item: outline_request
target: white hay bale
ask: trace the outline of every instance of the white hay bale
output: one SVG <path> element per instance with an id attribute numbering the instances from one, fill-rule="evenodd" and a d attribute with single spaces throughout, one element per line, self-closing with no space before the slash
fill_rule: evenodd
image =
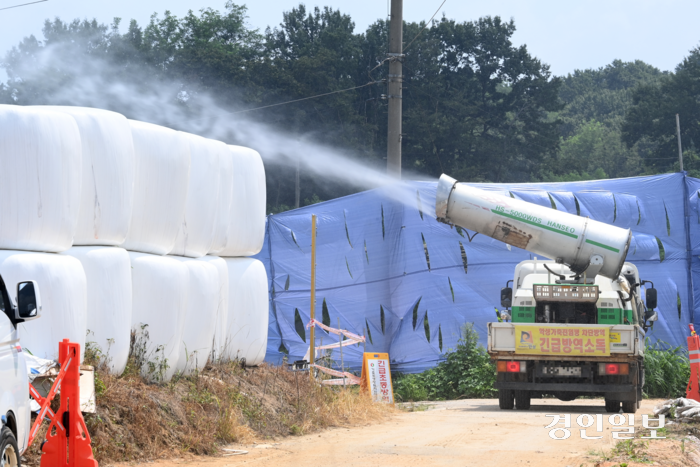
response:
<path id="1" fill-rule="evenodd" d="M 79 130 L 74 119 L 68 115 L 43 109 L 8 105 L 0 105 L 0 172 L 4 178 L 0 186 L 0 248 L 53 252 L 59 252 L 70 248 L 78 220 L 81 188 L 81 142 Z"/>
<path id="2" fill-rule="evenodd" d="M 218 256 L 231 257 L 238 257 L 251 256 L 259 253 L 263 245 L 265 230 L 266 187 L 264 167 L 260 155 L 254 150 L 238 146 L 229 146 L 233 156 L 233 171 L 234 179 L 232 195 L 228 219 L 227 239 L 225 247 L 218 251 Z"/>
<path id="3" fill-rule="evenodd" d="M 225 146 L 225 150 L 220 154 L 219 165 L 219 192 L 217 212 L 214 235 L 214 240 L 209 251 L 209 255 L 217 255 L 225 248 L 228 238 L 230 208 L 233 194 L 234 176 L 234 156 L 228 146 Z"/>
<path id="4" fill-rule="evenodd" d="M 187 298 L 183 331 L 180 347 L 177 371 L 187 374 L 203 370 L 209 358 L 212 348 L 217 320 L 217 313 L 220 300 L 219 293 L 220 288 L 219 273 L 216 266 L 210 262 L 205 260 L 175 256 L 168 256 L 179 261 L 187 267 L 189 272 Z"/>
<path id="5" fill-rule="evenodd" d="M 85 273 L 87 286 L 87 342 L 97 346 L 110 372 L 117 375 L 122 374 L 127 364 L 130 344 L 132 315 L 132 287 L 130 258 L 126 250 L 116 247 L 82 246 L 72 248 L 62 253 L 77 259 L 81 264 Z"/>
<path id="6" fill-rule="evenodd" d="M 228 359 L 245 359 L 247 366 L 254 366 L 263 362 L 266 352 L 269 314 L 268 289 L 267 275 L 264 266 L 260 261 L 250 258 L 225 258 L 228 269 L 229 281 L 229 312 L 227 322 L 227 339 L 226 346 Z"/>
<path id="7" fill-rule="evenodd" d="M 16 289 L 19 282 L 33 280 L 37 282 L 40 293 L 42 308 L 39 318 L 19 324 L 20 344 L 35 356 L 53 360 L 58 358 L 58 343 L 67 338 L 81 345 L 81 360 L 84 353 L 87 324 L 87 301 L 86 278 L 81 264 L 77 259 L 67 256 L 53 254 L 3 250 L 0 254 L 0 273 L 12 298 L 16 302 Z"/>
<path id="8" fill-rule="evenodd" d="M 206 255 L 211 248 L 216 234 L 215 230 L 219 208 L 220 160 L 221 155 L 226 156 L 227 147 L 224 143 L 186 133 L 182 133 L 188 141 L 191 158 L 186 205 L 183 218 L 178 232 L 174 247 L 169 254 L 197 258 Z"/>
<path id="9" fill-rule="evenodd" d="M 37 107 L 67 114 L 74 118 L 79 130 L 82 144 L 82 170 L 81 199 L 77 226 L 73 240 L 73 245 L 120 245 L 126 238 L 132 214 L 135 170 L 134 148 L 130 125 L 123 115 L 105 110 L 79 107 L 47 106 Z"/>
<path id="10" fill-rule="evenodd" d="M 208 262 L 216 267 L 219 281 L 217 295 L 218 299 L 216 317 L 216 324 L 211 356 L 213 361 L 218 361 L 226 358 L 226 345 L 227 326 L 229 307 L 229 289 L 228 268 L 224 259 L 214 256 L 206 256 L 200 259 Z"/>
<path id="11" fill-rule="evenodd" d="M 186 309 L 189 278 L 188 268 L 181 262 L 170 257 L 134 252 L 129 252 L 132 276 L 132 328 L 136 334 L 135 357 L 142 363 L 141 372 L 144 377 L 152 381 L 169 381 L 177 370 Z"/>
<path id="12" fill-rule="evenodd" d="M 136 162 L 133 209 L 128 233 L 125 241 L 121 246 L 128 250 L 163 255 L 172 250 L 185 212 L 190 164 L 189 144 L 184 134 L 161 126 L 129 120 L 132 132 Z"/>

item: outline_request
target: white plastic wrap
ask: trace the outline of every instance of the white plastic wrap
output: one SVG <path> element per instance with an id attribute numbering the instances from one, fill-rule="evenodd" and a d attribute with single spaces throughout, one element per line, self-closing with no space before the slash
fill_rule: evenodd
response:
<path id="1" fill-rule="evenodd" d="M 1 250 L 0 255 L 0 271 L 12 300 L 16 303 L 16 289 L 19 282 L 30 280 L 36 281 L 39 287 L 42 307 L 40 318 L 19 324 L 20 345 L 38 358 L 54 359 L 58 358 L 58 345 L 65 337 L 81 345 L 81 360 L 84 353 L 87 320 L 86 277 L 80 262 L 73 257 L 54 254 Z"/>
<path id="2" fill-rule="evenodd" d="M 77 223 L 80 204 L 81 182 L 81 139 L 75 120 L 68 115 L 43 109 L 6 105 L 0 105 L 0 172 L 3 180 L 0 184 L 0 248 L 38 251 L 59 252 L 70 248 Z"/>
<path id="3" fill-rule="evenodd" d="M 169 254 L 197 258 L 206 255 L 211 248 L 214 240 L 218 209 L 219 209 L 220 158 L 226 155 L 227 148 L 225 144 L 221 142 L 186 133 L 182 133 L 188 141 L 191 159 L 186 206 L 183 218 L 176 238 L 175 245 Z"/>
<path id="4" fill-rule="evenodd" d="M 225 347 L 227 332 L 227 327 L 229 303 L 229 289 L 228 268 L 224 259 L 214 256 L 206 256 L 200 259 L 208 262 L 216 267 L 218 274 L 219 283 L 218 288 L 218 299 L 216 317 L 216 323 L 211 358 L 215 361 L 227 358 Z"/>
<path id="5" fill-rule="evenodd" d="M 169 381 L 177 369 L 186 308 L 189 276 L 188 268 L 181 262 L 173 258 L 133 252 L 129 252 L 131 264 L 133 298 L 132 303 L 132 327 L 136 335 L 135 356 L 144 362 L 141 368 L 143 376 L 152 381 Z"/>
<path id="6" fill-rule="evenodd" d="M 226 245 L 218 252 L 218 256 L 233 257 L 251 256 L 259 253 L 263 244 L 265 227 L 266 187 L 264 167 L 260 155 L 254 150 L 238 146 L 228 146 L 233 154 L 233 190 L 229 213 Z"/>
<path id="7" fill-rule="evenodd" d="M 67 114 L 74 118 L 79 129 L 82 143 L 82 189 L 78 221 L 72 245 L 118 245 L 124 242 L 128 231 L 132 213 L 135 169 L 134 149 L 130 126 L 126 118 L 120 114 L 99 109 L 76 107 L 59 107 L 48 106 L 35 108 L 55 111 Z"/>
<path id="8" fill-rule="evenodd" d="M 213 243 L 208 254 L 217 255 L 225 248 L 228 238 L 230 208 L 232 199 L 234 179 L 233 176 L 233 161 L 234 155 L 228 146 L 224 145 L 225 151 L 220 154 L 219 163 L 219 179 L 220 177 L 218 204 Z"/>
<path id="9" fill-rule="evenodd" d="M 229 359 L 245 359 L 246 365 L 253 366 L 260 364 L 264 359 L 266 352 L 269 314 L 268 287 L 267 275 L 264 266 L 260 261 L 250 258 L 225 258 L 228 269 L 229 279 L 229 311 L 227 325 L 227 337 L 226 348 Z"/>
<path id="10" fill-rule="evenodd" d="M 210 262 L 205 260 L 172 256 L 172 258 L 178 260 L 188 268 L 189 274 L 187 300 L 182 338 L 180 345 L 178 363 L 176 369 L 185 374 L 190 374 L 196 370 L 201 371 L 205 366 L 211 353 L 217 321 L 217 313 L 220 300 L 219 293 L 220 288 L 219 273 L 216 266 Z"/>
<path id="11" fill-rule="evenodd" d="M 184 215 L 190 166 L 190 154 L 188 140 L 182 133 L 160 126 L 129 120 L 132 132 L 135 156 L 135 178 L 133 208 L 129 231 L 122 247 L 128 250 L 162 255 L 166 254 L 173 249 L 176 236 Z"/>
<path id="12" fill-rule="evenodd" d="M 132 294 L 131 265 L 129 255 L 126 250 L 116 247 L 81 246 L 72 248 L 62 253 L 77 259 L 82 265 L 87 281 L 87 342 L 95 343 L 106 360 L 108 367 L 113 374 L 120 375 L 125 369 L 129 354 L 132 314 Z"/>

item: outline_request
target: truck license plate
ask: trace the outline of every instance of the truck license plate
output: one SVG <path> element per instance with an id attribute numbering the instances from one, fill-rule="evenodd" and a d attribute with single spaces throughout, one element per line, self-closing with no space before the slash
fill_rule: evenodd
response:
<path id="1" fill-rule="evenodd" d="M 580 377 L 582 373 L 581 372 L 581 367 L 544 367 L 544 373 L 548 375 L 559 376 L 575 376 Z"/>

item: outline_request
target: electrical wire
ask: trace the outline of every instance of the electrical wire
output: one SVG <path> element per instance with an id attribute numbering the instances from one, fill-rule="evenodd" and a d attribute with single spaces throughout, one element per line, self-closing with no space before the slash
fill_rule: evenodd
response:
<path id="1" fill-rule="evenodd" d="M 10 9 L 16 8 L 20 7 L 48 1 L 49 0 L 39 0 L 33 2 L 22 4 L 12 6 L 1 8 L 0 7 L 0 11 Z"/>
<path id="2" fill-rule="evenodd" d="M 435 12 L 432 17 L 428 20 L 424 26 L 419 32 L 409 43 L 403 50 L 404 53 L 411 45 L 422 33 L 427 27 L 441 9 L 444 4 L 445 4 L 447 0 L 443 0 L 442 4 L 440 6 Z"/>
<path id="3" fill-rule="evenodd" d="M 377 82 L 368 82 L 366 84 L 345 89 L 330 92 L 298 99 L 254 108 L 233 112 L 228 112 L 231 114 L 236 114 L 248 112 L 273 107 L 294 103 L 317 98 L 330 95 L 349 91 L 362 88 L 369 86 L 373 84 L 377 84 Z"/>

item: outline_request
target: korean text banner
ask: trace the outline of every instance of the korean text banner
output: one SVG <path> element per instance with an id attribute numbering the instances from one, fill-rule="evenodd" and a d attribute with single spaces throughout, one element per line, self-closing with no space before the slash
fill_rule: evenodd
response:
<path id="1" fill-rule="evenodd" d="M 581 356 L 609 356 L 610 342 L 609 327 L 573 327 L 569 328 L 561 326 L 552 327 L 544 325 L 515 325 L 515 354 L 522 354 Z"/>

